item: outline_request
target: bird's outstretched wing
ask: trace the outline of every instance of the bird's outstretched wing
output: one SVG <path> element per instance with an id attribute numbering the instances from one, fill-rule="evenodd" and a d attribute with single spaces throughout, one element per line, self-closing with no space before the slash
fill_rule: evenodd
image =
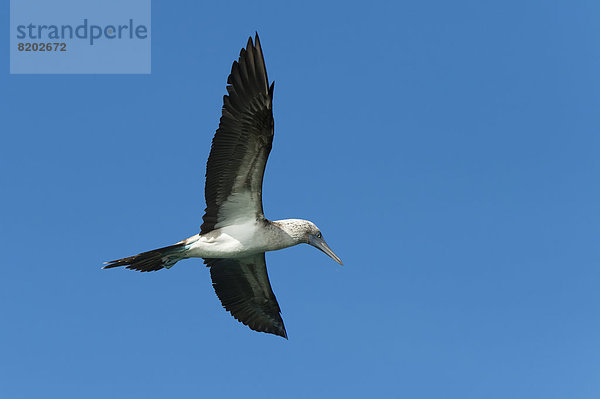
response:
<path id="1" fill-rule="evenodd" d="M 288 338 L 280 312 L 280 308 L 273 292 L 268 278 L 264 252 L 253 256 L 237 259 L 209 259 L 205 261 L 209 267 L 214 289 L 223 306 L 227 310 L 239 321 L 256 331 L 269 333 Z"/>
<path id="2" fill-rule="evenodd" d="M 254 44 L 250 36 L 246 48 L 241 50 L 239 60 L 233 63 L 231 73 L 228 78 L 227 93 L 223 99 L 222 115 L 219 126 L 213 139 L 210 155 L 207 164 L 205 190 L 205 197 L 207 205 L 201 228 L 201 233 L 254 218 L 263 218 L 262 197 L 262 184 L 265 167 L 271 149 L 274 131 L 274 124 L 272 111 L 273 85 L 269 86 L 265 63 L 259 39 L 257 33 Z"/>

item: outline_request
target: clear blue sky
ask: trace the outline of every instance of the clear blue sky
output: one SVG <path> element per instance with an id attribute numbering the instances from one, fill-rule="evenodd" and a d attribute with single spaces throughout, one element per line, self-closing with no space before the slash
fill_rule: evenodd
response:
<path id="1" fill-rule="evenodd" d="M 9 76 L 8 39 L 1 40 L 0 218 L 1 277 L 0 282 L 0 395 L 4 398 L 208 398 L 215 397 L 284 398 L 598 398 L 600 394 L 600 23 L 600 5 L 593 1 L 441 1 L 330 3 L 235 2 L 154 2 L 152 12 L 152 75 Z M 143 274 L 122 270 L 99 270 L 102 262 L 168 244 L 198 232 L 203 209 L 204 168 L 232 61 L 255 29 L 260 33 L 270 78 L 275 80 L 276 135 L 264 185 L 265 210 L 268 218 L 303 217 L 315 221 L 346 265 L 342 267 L 307 245 L 267 255 L 270 278 L 282 310 L 290 340 L 250 331 L 222 310 L 201 260 L 188 260 L 167 271 Z M 2 24 L 8 24 L 8 3 L 0 9 Z"/>

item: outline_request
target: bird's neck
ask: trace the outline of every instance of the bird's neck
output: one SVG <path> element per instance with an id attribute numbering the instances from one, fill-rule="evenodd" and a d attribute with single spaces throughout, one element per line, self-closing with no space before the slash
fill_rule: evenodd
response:
<path id="1" fill-rule="evenodd" d="M 305 237 L 306 235 L 304 226 L 306 221 L 298 219 L 284 219 L 282 220 L 272 221 L 271 225 L 280 242 L 285 243 L 287 247 L 292 246 L 306 242 Z"/>

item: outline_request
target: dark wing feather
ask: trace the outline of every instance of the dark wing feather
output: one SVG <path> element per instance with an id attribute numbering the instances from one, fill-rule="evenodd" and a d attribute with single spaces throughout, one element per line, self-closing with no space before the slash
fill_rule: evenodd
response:
<path id="1" fill-rule="evenodd" d="M 205 197 L 207 205 L 200 233 L 205 233 L 217 228 L 233 224 L 242 219 L 263 218 L 262 197 L 262 184 L 265 167 L 272 144 L 274 129 L 274 124 L 272 111 L 273 85 L 269 87 L 264 58 L 257 34 L 254 43 L 250 37 L 246 49 L 242 49 L 238 60 L 233 63 L 231 73 L 228 78 L 227 94 L 223 99 L 223 107 L 219 127 L 213 139 L 210 155 L 207 163 Z"/>
<path id="2" fill-rule="evenodd" d="M 237 259 L 211 259 L 205 260 L 210 269 L 214 289 L 223 306 L 227 310 L 239 321 L 256 331 L 269 333 L 288 338 L 280 312 L 280 308 L 271 287 L 267 273 L 264 252 L 253 256 Z"/>

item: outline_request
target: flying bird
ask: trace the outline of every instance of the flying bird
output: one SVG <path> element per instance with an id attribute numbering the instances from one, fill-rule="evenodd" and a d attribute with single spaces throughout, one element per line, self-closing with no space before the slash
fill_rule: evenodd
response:
<path id="1" fill-rule="evenodd" d="M 262 182 L 274 135 L 274 122 L 272 110 L 274 83 L 269 84 L 264 58 L 257 33 L 254 42 L 249 38 L 246 48 L 241 50 L 238 61 L 234 61 L 227 82 L 219 126 L 214 136 L 206 169 L 205 193 L 206 207 L 200 233 L 172 245 L 105 263 L 104 269 L 124 266 L 128 269 L 147 272 L 170 268 L 180 260 L 194 257 L 203 258 L 210 271 L 213 287 L 224 308 L 236 319 L 256 331 L 287 337 L 279 306 L 270 284 L 266 267 L 265 252 L 278 250 L 304 243 L 310 244 L 325 253 L 341 265 L 342 261 L 328 246 L 316 225 L 309 220 L 289 219 L 270 221 L 264 216 L 262 201 Z"/>

